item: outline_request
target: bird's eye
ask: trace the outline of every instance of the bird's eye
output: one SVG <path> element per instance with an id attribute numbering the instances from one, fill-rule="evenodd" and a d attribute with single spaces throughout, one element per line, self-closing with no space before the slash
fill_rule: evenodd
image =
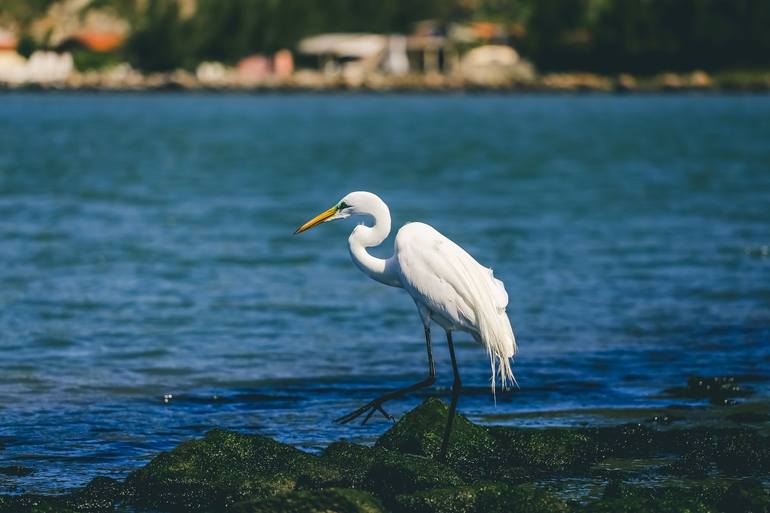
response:
<path id="1" fill-rule="evenodd" d="M 340 202 L 338 209 L 341 210 L 348 208 L 349 208 L 349 205 L 344 202 Z"/>

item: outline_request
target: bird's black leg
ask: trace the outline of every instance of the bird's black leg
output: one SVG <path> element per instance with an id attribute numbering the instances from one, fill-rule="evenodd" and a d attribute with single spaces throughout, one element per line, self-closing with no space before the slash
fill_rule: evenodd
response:
<path id="1" fill-rule="evenodd" d="M 363 414 L 367 413 L 363 423 L 366 423 L 373 414 L 378 411 L 391 420 L 395 420 L 381 407 L 385 402 L 394 399 L 418 389 L 430 386 L 435 382 L 436 376 L 435 367 L 432 352 L 430 328 L 426 326 L 425 331 L 426 345 L 429 368 L 429 375 L 424 380 L 404 388 L 387 393 L 352 412 L 335 420 L 336 423 L 344 424 L 353 420 Z"/>
<path id="2" fill-rule="evenodd" d="M 453 343 L 451 332 L 447 330 L 447 339 L 451 360 L 454 377 L 452 389 L 452 397 L 449 409 L 447 422 L 444 433 L 442 444 L 439 455 L 439 460 L 445 460 L 450 435 L 455 414 L 457 404 L 462 386 L 460 376 L 457 365 Z"/>

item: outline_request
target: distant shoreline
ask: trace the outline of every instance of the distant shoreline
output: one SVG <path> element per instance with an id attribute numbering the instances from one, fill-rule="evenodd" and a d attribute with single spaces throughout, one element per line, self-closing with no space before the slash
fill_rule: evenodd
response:
<path id="1" fill-rule="evenodd" d="M 638 77 L 625 74 L 612 76 L 587 73 L 552 73 L 539 76 L 533 80 L 486 83 L 476 83 L 441 75 L 421 75 L 402 77 L 374 75 L 352 82 L 339 77 L 303 76 L 298 75 L 280 80 L 270 79 L 257 83 L 241 83 L 233 82 L 212 84 L 199 81 L 193 74 L 183 71 L 169 73 L 137 74 L 128 79 L 117 78 L 107 73 L 93 72 L 76 74 L 64 81 L 46 83 L 0 84 L 0 92 L 28 91 L 39 92 L 108 92 L 131 93 L 160 92 L 184 92 L 221 94 L 322 93 L 407 94 L 547 94 L 554 93 L 661 94 L 702 93 L 711 94 L 762 93 L 770 92 L 770 72 L 726 72 L 709 75 L 701 71 L 686 73 L 662 73 L 654 76 Z"/>

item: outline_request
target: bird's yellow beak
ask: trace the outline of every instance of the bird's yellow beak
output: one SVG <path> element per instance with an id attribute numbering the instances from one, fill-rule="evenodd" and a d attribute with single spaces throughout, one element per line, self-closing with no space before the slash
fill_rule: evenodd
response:
<path id="1" fill-rule="evenodd" d="M 294 235 L 298 234 L 303 232 L 319 224 L 327 221 L 336 213 L 338 209 L 337 205 L 336 205 L 319 214 L 295 230 Z"/>

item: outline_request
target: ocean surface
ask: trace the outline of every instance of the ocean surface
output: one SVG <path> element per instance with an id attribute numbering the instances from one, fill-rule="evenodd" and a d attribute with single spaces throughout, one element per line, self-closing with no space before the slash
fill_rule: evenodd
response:
<path id="1" fill-rule="evenodd" d="M 489 390 L 489 363 L 483 350 L 466 335 L 457 335 L 460 370 L 468 391 L 458 409 L 475 420 L 539 426 L 549 421 L 522 412 L 699 405 L 660 396 L 661 389 L 682 385 L 689 374 L 748 376 L 755 391 L 768 395 L 770 366 L 770 96 L 456 96 L 109 94 L 0 94 L 0 467 L 23 466 L 32 472 L 24 477 L 0 473 L 0 493 L 52 492 L 83 484 L 98 474 L 121 478 L 159 452 L 215 427 L 269 435 L 315 452 L 338 438 L 369 444 L 391 424 L 383 418 L 341 426 L 332 420 L 386 391 L 422 379 L 427 370 L 422 328 L 413 302 L 405 292 L 370 281 L 351 263 L 346 245 L 353 221 L 339 221 L 293 237 L 293 229 L 352 190 L 373 190 L 390 205 L 395 228 L 411 220 L 426 221 L 467 249 L 505 282 L 510 297 L 509 314 L 521 349 L 514 368 L 520 388 L 493 398 Z M 444 336 L 436 326 L 434 340 L 439 379 L 435 388 L 385 406 L 392 414 L 402 414 L 431 393 L 447 397 L 452 378 Z M 392 236 L 373 253 L 386 257 L 392 250 Z"/>

